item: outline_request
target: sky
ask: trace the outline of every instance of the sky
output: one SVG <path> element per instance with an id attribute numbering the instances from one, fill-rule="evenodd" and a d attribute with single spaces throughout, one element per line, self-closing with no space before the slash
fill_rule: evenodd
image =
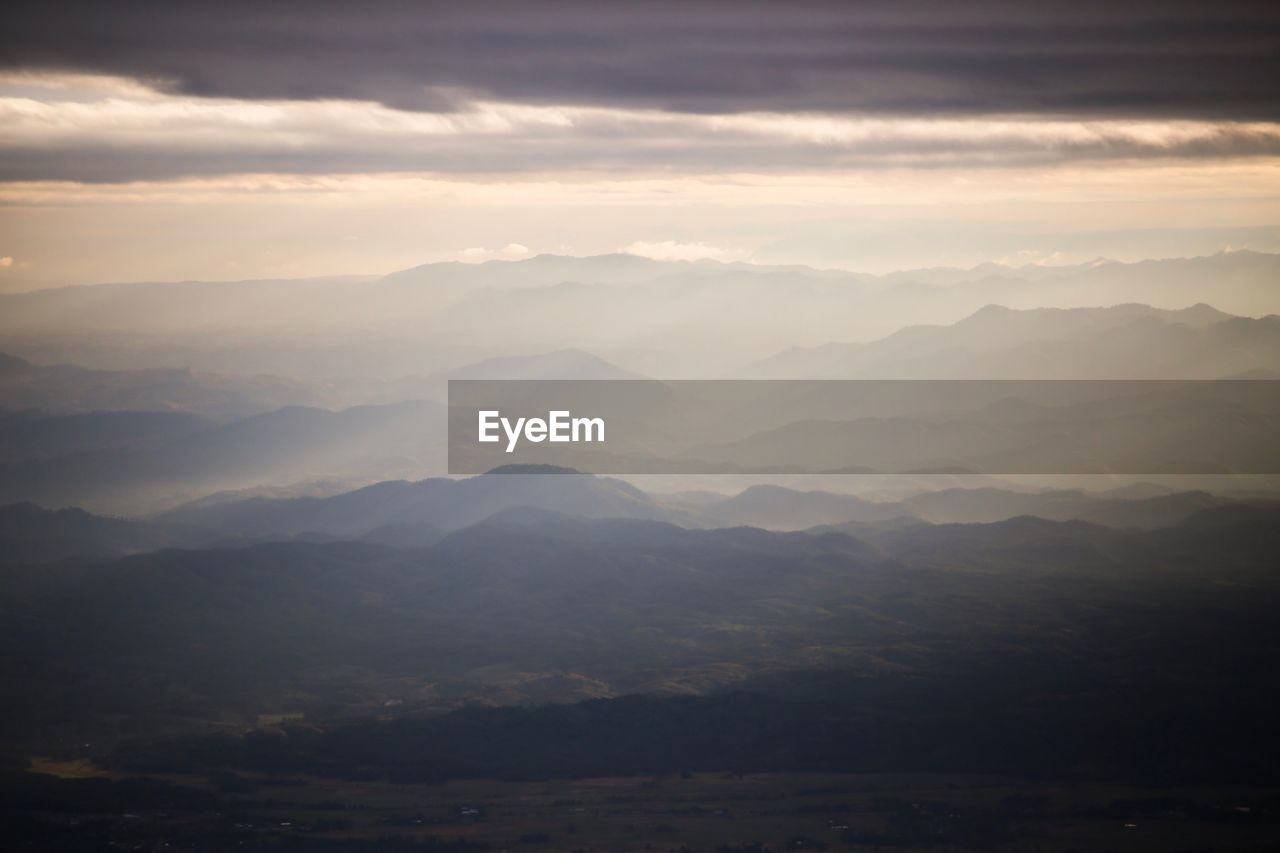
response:
<path id="1" fill-rule="evenodd" d="M 941 265 L 1075 263 L 1101 256 L 1132 260 L 1245 249 L 1280 252 L 1280 6 L 1273 3 L 998 3 L 672 2 L 258 3 L 232 1 L 213 4 L 17 2 L 0 33 L 0 290 L 93 281 L 250 278 L 383 273 L 429 261 L 517 259 L 542 253 L 589 254 L 623 251 L 651 257 L 807 264 L 875 272 Z"/>

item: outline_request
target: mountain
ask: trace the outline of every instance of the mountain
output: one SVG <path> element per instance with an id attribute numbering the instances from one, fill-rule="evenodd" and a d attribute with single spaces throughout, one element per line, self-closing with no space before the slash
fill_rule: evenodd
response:
<path id="1" fill-rule="evenodd" d="M 1208 509 L 1250 507 L 1261 513 L 1275 503 L 1263 497 L 1230 498 L 1192 491 L 1121 497 L 1070 490 L 1019 492 L 992 488 L 935 490 L 892 501 L 873 501 L 854 496 L 757 484 L 732 497 L 709 493 L 696 502 L 655 500 L 622 480 L 550 470 L 545 473 L 505 473 L 501 470 L 464 480 L 389 481 L 327 497 L 259 497 L 204 500 L 148 518 L 128 520 L 91 515 L 80 510 L 53 511 L 22 503 L 0 509 L 0 524 L 7 532 L 11 562 L 45 562 L 71 556 L 108 557 L 160 548 L 300 541 L 323 542 L 356 540 L 399 548 L 433 546 L 451 532 L 477 524 L 512 524 L 535 529 L 570 518 L 657 520 L 692 528 L 755 527 L 770 530 L 834 530 L 879 543 L 885 531 L 919 531 L 924 524 L 986 524 L 1028 515 L 1051 521 L 1082 521 L 1112 529 L 1153 529 L 1171 527 Z"/>
<path id="2" fill-rule="evenodd" d="M 508 379 L 623 380 L 644 378 L 637 374 L 623 369 L 587 352 L 577 349 L 563 349 L 535 356 L 509 357 L 495 358 L 453 369 L 445 374 L 446 379 Z"/>
<path id="3" fill-rule="evenodd" d="M 1019 268 L 1018 276 L 1036 280 L 1033 286 L 1024 290 L 1020 298 L 1007 302 L 1013 307 L 1069 307 L 1127 302 L 1147 303 L 1167 310 L 1206 301 L 1232 314 L 1257 316 L 1280 313 L 1274 302 L 1277 255 L 1241 249 L 1201 257 L 1156 259 L 1127 263 L 1111 261 L 1095 262 L 1059 270 L 1054 268 Z"/>
<path id="4" fill-rule="evenodd" d="M 898 501 L 871 501 L 856 496 L 817 491 L 797 491 L 778 486 L 753 486 L 733 497 L 706 502 L 686 510 L 705 525 L 743 524 L 778 530 L 795 530 L 828 526 L 856 533 L 865 529 L 879 530 L 887 523 L 910 519 L 935 524 L 1000 522 L 1020 516 L 1032 516 L 1051 521 L 1084 521 L 1105 527 L 1153 529 L 1175 525 L 1206 509 L 1238 505 L 1240 501 L 1199 491 L 1172 492 L 1150 495 L 1145 489 L 1131 497 L 1071 490 L 1020 492 L 994 488 L 954 488 L 926 491 Z M 1263 505 L 1267 502 L 1257 498 L 1254 505 Z"/>
<path id="5" fill-rule="evenodd" d="M 1232 504 L 1231 500 L 1200 491 L 1179 492 L 1149 496 L 1141 493 L 1133 497 L 1100 495 L 1072 490 L 1057 490 L 1032 494 L 1014 493 L 993 489 L 954 489 L 921 493 L 902 502 L 903 510 L 924 520 L 941 522 L 987 523 L 1024 515 L 1059 521 L 1079 520 L 1114 528 L 1132 527 L 1150 529 L 1174 525 L 1205 509 Z"/>
<path id="6" fill-rule="evenodd" d="M 17 357 L 0 353 L 0 408 L 15 410 L 36 409 L 58 414 L 104 411 L 179 411 L 217 419 L 228 419 L 261 413 L 289 404 L 305 404 L 315 401 L 315 394 L 301 383 L 266 376 L 225 376 L 195 372 L 188 369 L 98 370 L 66 364 L 38 366 Z"/>
<path id="7" fill-rule="evenodd" d="M 170 511 L 156 520 L 195 534 L 222 539 L 282 539 L 308 533 L 320 533 L 340 538 L 409 536 L 414 529 L 454 530 L 477 523 L 501 511 L 518 507 L 530 507 L 586 518 L 668 519 L 674 517 L 641 491 L 620 480 L 562 472 L 539 474 L 504 474 L 500 468 L 493 473 L 461 480 L 437 478 L 414 482 L 400 481 L 386 482 L 327 498 L 253 499 Z"/>
<path id="8" fill-rule="evenodd" d="M 818 491 L 797 491 L 774 485 L 755 485 L 732 497 L 702 505 L 696 509 L 698 517 L 716 525 L 747 525 L 780 530 L 796 530 L 851 521 L 883 521 L 906 514 L 893 504 L 880 504 L 854 496 Z"/>
<path id="9" fill-rule="evenodd" d="M 448 533 L 495 518 L 513 519 L 512 510 L 534 510 L 585 519 L 611 518 L 660 520 L 691 528 L 750 526 L 773 530 L 802 530 L 827 526 L 859 535 L 919 523 L 989 523 L 1027 515 L 1055 521 L 1081 520 L 1111 528 L 1154 529 L 1174 525 L 1205 509 L 1246 505 L 1264 508 L 1272 503 L 1265 494 L 1229 498 L 1200 491 L 1179 492 L 1152 486 L 1103 494 L 1074 490 L 1014 491 L 996 488 L 956 488 L 928 490 L 899 500 L 869 500 L 859 496 L 758 484 L 729 497 L 716 493 L 656 500 L 625 481 L 550 468 L 532 473 L 500 468 L 489 474 L 458 480 L 387 481 L 326 496 L 265 496 L 239 497 L 233 493 L 198 500 L 144 519 L 120 520 L 69 510 L 67 516 L 27 504 L 6 508 L 15 561 L 46 561 L 73 555 L 105 557 L 169 546 L 196 547 L 232 543 L 357 540 L 404 548 L 431 546 Z M 91 471 L 95 462 L 146 458 L 127 445 L 10 465 L 8 470 L 70 470 L 70 459 Z M 218 429 L 216 442 L 201 428 L 195 434 L 211 454 L 219 446 L 239 447 Z M 233 464 L 253 469 L 254 457 L 218 452 L 226 478 Z M 311 437 L 312 451 L 296 448 L 303 458 L 328 446 L 323 430 Z M 104 504 L 118 500 L 107 483 L 95 485 Z M 129 468 L 117 475 L 142 490 L 139 479 L 128 480 Z M 19 535 L 26 524 L 31 526 L 30 537 Z M 90 435 L 99 424 L 92 419 L 87 426 Z M 41 483 L 48 490 L 60 484 Z"/>
<path id="10" fill-rule="evenodd" d="M 75 505 L 108 512 L 140 512 L 218 491 L 327 478 L 369 482 L 409 471 L 429 472 L 443 455 L 444 406 L 432 402 L 408 402 L 391 405 L 354 407 L 337 412 L 306 407 L 289 407 L 220 424 L 183 415 L 164 413 L 98 413 L 62 416 L 9 416 L 0 422 L 0 427 L 24 439 L 8 446 L 9 461 L 0 466 L 0 501 L 32 501 L 47 506 Z"/>
<path id="11" fill-rule="evenodd" d="M 668 452 L 678 460 L 695 460 L 712 469 L 770 472 L 904 472 L 945 471 L 996 474 L 1269 474 L 1280 471 L 1280 455 L 1272 438 L 1280 407 L 1280 388 L 1269 382 L 992 382 L 872 382 L 839 388 L 839 394 L 819 383 L 768 383 L 741 422 L 758 430 L 741 438 L 723 435 L 723 428 L 686 436 L 694 444 Z M 521 461 L 536 461 L 537 448 L 522 453 Z M 768 424 L 772 416 L 789 420 L 778 427 Z M 836 403 L 849 400 L 846 412 L 837 411 Z M 578 451 L 586 468 L 589 448 Z M 729 423 L 722 415 L 714 424 Z"/>
<path id="12" fill-rule="evenodd" d="M 1131 303 L 1107 308 L 1043 309 L 1016 310 L 991 304 L 951 326 L 912 326 L 869 344 L 829 344 L 818 347 L 791 349 L 740 371 L 742 378 L 1046 378 L 1220 378 L 1280 366 L 1280 316 L 1268 316 L 1257 319 L 1230 316 L 1203 304 L 1172 312 Z"/>
<path id="13" fill-rule="evenodd" d="M 1080 682 L 1124 691 L 1131 680 L 1222 687 L 1227 670 L 1275 674 L 1274 610 L 1277 509 L 1210 510 L 1158 531 L 1116 531 L 1085 523 L 1018 518 L 992 525 L 885 528 L 866 541 L 835 532 L 775 533 L 749 528 L 690 530 L 643 519 L 574 519 L 536 510 L 509 511 L 411 551 L 360 543 L 289 543 L 189 551 L 167 550 L 104 563 L 7 568 L 0 586 L 0 682 L 12 700 L 3 709 L 6 725 L 32 734 L 72 724 L 108 737 L 113 719 L 246 720 L 261 714 L 302 713 L 317 721 L 384 713 L 389 701 L 403 713 L 477 703 L 507 705 L 630 693 L 703 693 L 752 678 L 825 668 L 859 678 L 913 676 L 918 685 L 948 670 L 970 673 L 956 685 L 988 683 L 975 673 L 996 666 L 1005 690 L 1023 682 L 1012 671 L 1049 685 Z"/>
<path id="14" fill-rule="evenodd" d="M 583 350 L 570 348 L 532 355 L 502 356 L 461 365 L 443 372 L 424 375 L 412 375 L 384 381 L 371 380 L 361 386 L 358 396 L 363 402 L 392 402 L 409 399 L 447 400 L 448 381 L 452 379 L 493 380 L 628 380 L 645 378 Z"/>
<path id="15" fill-rule="evenodd" d="M 1066 266 L 1040 265 L 1009 266 L 986 263 L 967 270 L 919 270 L 891 273 L 881 278 L 890 292 L 956 306 L 995 303 L 1018 309 L 1061 308 L 1139 303 L 1173 311 L 1205 300 L 1231 314 L 1253 316 L 1278 313 L 1274 286 L 1277 261 L 1275 254 L 1246 251 L 1224 251 L 1209 256 L 1156 259 L 1127 263 L 1104 259 Z"/>
<path id="16" fill-rule="evenodd" d="M 713 262 L 665 262 L 628 254 L 617 253 L 584 257 L 544 254 L 521 260 L 495 260 L 477 264 L 454 262 L 429 263 L 384 276 L 379 283 L 382 288 L 407 288 L 466 287 L 471 289 L 488 288 L 535 288 L 567 282 L 600 283 L 633 283 L 647 281 L 682 270 L 701 268 L 719 269 L 720 265 Z"/>
<path id="17" fill-rule="evenodd" d="M 0 410 L 24 411 L 30 409 L 56 415 L 122 411 L 139 412 L 184 412 L 224 422 L 270 412 L 285 406 L 384 404 L 423 399 L 444 400 L 448 379 L 637 379 L 641 377 L 583 350 L 570 348 L 532 355 L 503 356 L 466 364 L 443 372 L 403 376 L 395 379 L 371 378 L 352 388 L 330 383 L 308 383 L 260 375 L 221 375 L 180 368 L 113 370 L 90 369 L 69 364 L 38 366 L 20 358 L 0 353 Z"/>
<path id="18" fill-rule="evenodd" d="M 31 460 L 54 459 L 65 456 L 106 451 L 124 451 L 152 444 L 178 440 L 214 428 L 214 422 L 191 414 L 175 412 L 135 411 L 113 411 L 55 415 L 33 410 L 14 412 L 0 411 L 0 462 L 18 462 Z"/>
<path id="19" fill-rule="evenodd" d="M 42 563 L 72 557 L 112 557 L 170 547 L 201 547 L 270 542 L 324 542 L 356 540 L 398 548 L 419 548 L 438 543 L 448 532 L 486 521 L 519 523 L 521 511 L 533 512 L 535 521 L 573 517 L 681 520 L 691 523 L 687 514 L 663 509 L 644 493 L 622 481 L 553 469 L 540 473 L 505 473 L 500 469 L 494 473 L 464 480 L 389 481 L 329 497 L 253 498 L 197 501 L 186 507 L 143 519 L 123 519 L 90 514 L 80 509 L 47 510 L 29 503 L 0 506 L 0 561 L 8 563 Z"/>
<path id="20" fill-rule="evenodd" d="M 220 282 L 195 281 L 116 283 L 71 286 L 0 296 L 0 333 L 18 336 L 54 331 L 81 333 L 123 331 L 184 334 L 217 333 L 242 334 L 251 330 L 276 331 L 305 324 L 326 323 L 346 312 L 353 321 L 368 313 L 359 309 L 361 298 L 366 296 L 374 277 L 334 277 L 330 278 L 255 280 Z"/>
<path id="21" fill-rule="evenodd" d="M 72 558 L 93 558 L 114 557 L 156 550 L 172 543 L 172 538 L 160 527 L 145 522 L 95 516 L 78 509 L 46 510 L 31 504 L 13 504 L 0 507 L 0 564 L 41 563 Z"/>
<path id="22" fill-rule="evenodd" d="M 1257 317 L 1280 312 L 1280 297 L 1273 284 L 1280 274 L 1280 256 L 1236 251 L 1211 257 L 1128 264 L 1104 263 L 1068 268 L 981 268 L 950 275 L 934 270 L 879 276 L 792 266 L 657 261 L 621 255 L 580 258 L 547 256 L 474 265 L 432 264 L 377 279 L 109 284 L 0 296 L 0 347 L 32 361 L 86 364 L 109 368 L 168 367 L 226 374 L 283 376 L 347 395 L 323 400 L 330 405 L 351 405 L 363 383 L 446 371 L 489 358 L 576 348 L 646 375 L 668 378 L 716 376 L 812 341 L 873 341 L 909 325 L 955 323 L 992 303 L 1016 309 L 1142 303 L 1175 313 L 1206 300 L 1235 315 Z M 1253 340 L 1267 360 L 1221 356 L 1222 340 L 1187 338 L 1218 359 L 1189 374 L 1203 354 L 1161 347 L 1144 357 L 1141 340 L 1126 348 L 1119 340 L 1093 358 L 1062 346 L 1015 370 L 1050 370 L 1044 379 L 1087 368 L 1113 375 L 1108 358 L 1135 358 L 1134 375 L 1222 375 L 1275 364 L 1267 335 L 1242 326 L 1227 333 L 1229 341 Z M 852 362 L 840 349 L 826 362 L 773 366 L 771 375 L 871 375 L 884 361 Z M 1007 375 L 1008 361 L 968 363 L 969 375 Z M 940 364 L 907 364 L 886 375 L 918 375 Z M 1158 329 L 1146 332 L 1158 344 L 1172 333 Z M 1175 325 L 1198 329 L 1190 316 L 1181 314 Z"/>

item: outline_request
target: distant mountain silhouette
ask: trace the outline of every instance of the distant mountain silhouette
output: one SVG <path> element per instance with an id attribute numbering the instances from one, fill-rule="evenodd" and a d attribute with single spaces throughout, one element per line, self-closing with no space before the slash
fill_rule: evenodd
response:
<path id="1" fill-rule="evenodd" d="M 585 351 L 571 348 L 559 350 L 535 356 L 507 357 L 489 359 L 448 371 L 444 376 L 449 379 L 551 379 L 584 380 L 608 379 L 613 380 L 643 378 L 638 374 L 625 370 Z"/>
<path id="2" fill-rule="evenodd" d="M 724 470 L 905 473 L 935 471 L 998 474 L 1109 473 L 1132 474 L 1271 474 L 1280 471 L 1280 449 L 1272 439 L 1280 402 L 1274 382 L 1101 382 L 955 383 L 937 380 L 930 382 L 870 383 L 843 396 L 825 392 L 823 383 L 771 384 L 790 405 L 756 406 L 756 433 L 717 441 L 711 432 L 699 443 L 673 451 L 676 459 L 695 459 Z M 838 397 L 852 401 L 846 410 L 822 409 Z M 762 421 L 775 413 L 791 421 L 775 426 Z"/>
<path id="3" fill-rule="evenodd" d="M 161 526 L 145 522 L 96 516 L 75 508 L 52 511 L 43 509 L 32 504 L 11 504 L 0 507 L 0 564 L 41 563 L 77 557 L 112 557 L 155 550 L 171 544 L 172 539 Z"/>
<path id="4" fill-rule="evenodd" d="M 198 416 L 177 412 L 135 411 L 101 411 L 78 414 L 54 415 L 34 410 L 17 412 L 0 412 L 0 463 L 48 459 L 105 451 L 123 452 L 159 443 L 174 441 L 214 428 L 215 422 Z"/>
<path id="5" fill-rule="evenodd" d="M 23 439 L 5 446 L 9 457 L 0 467 L 0 500 L 36 502 L 48 506 L 76 505 L 119 512 L 137 512 L 184 494 L 195 497 L 215 491 L 330 477 L 370 481 L 407 471 L 428 471 L 443 455 L 444 407 L 434 402 L 409 402 L 392 405 L 356 407 L 336 412 L 306 407 L 289 407 L 223 424 L 212 423 L 186 415 L 163 413 L 99 413 L 64 416 L 9 416 L 0 420 L 0 429 Z"/>
<path id="6" fill-rule="evenodd" d="M 365 397 L 387 402 L 409 399 L 427 399 L 445 401 L 447 394 L 447 382 L 451 379 L 496 380 L 617 380 L 640 379 L 640 375 L 617 366 L 581 349 L 570 348 L 532 355 L 502 356 L 467 364 L 439 373 L 406 376 L 387 381 L 369 382 L 364 391 Z"/>
<path id="7" fill-rule="evenodd" d="M 301 383 L 265 376 L 227 376 L 194 372 L 186 369 L 100 370 L 65 364 L 38 366 L 20 358 L 0 353 L 0 409 L 37 409 L 59 414 L 99 411 L 181 411 L 213 418 L 227 419 L 265 412 L 287 404 L 312 403 L 316 395 Z"/>
<path id="8" fill-rule="evenodd" d="M 930 490 L 899 501 L 871 501 L 855 496 L 812 491 L 801 492 L 777 486 L 753 486 L 736 496 L 707 503 L 692 512 L 706 524 L 745 524 L 783 530 L 847 524 L 875 524 L 907 518 L 932 523 L 993 523 L 1020 516 L 1033 516 L 1054 521 L 1080 520 L 1108 527 L 1152 529 L 1176 524 L 1204 509 L 1238 504 L 1236 500 L 1196 491 L 1155 494 L 1139 493 L 1131 497 L 1066 490 L 1018 492 L 995 488 Z"/>
<path id="9" fill-rule="evenodd" d="M 432 479 L 416 482 L 386 482 L 329 498 L 257 499 L 172 511 L 159 517 L 164 523 L 222 538 L 285 538 L 308 532 L 320 532 L 334 536 L 354 538 L 373 534 L 373 538 L 385 538 L 388 528 L 397 527 L 404 531 L 417 524 L 440 530 L 453 530 L 477 523 L 504 509 L 527 507 L 587 518 L 669 519 L 672 515 L 639 490 L 620 480 L 583 475 L 548 473 L 503 474 L 500 469 L 493 473 L 462 480 Z"/>
<path id="10" fill-rule="evenodd" d="M 988 523 L 1031 515 L 1054 521 L 1080 520 L 1108 527 L 1152 529 L 1174 525 L 1205 509 L 1246 504 L 1266 506 L 1265 498 L 1237 499 L 1196 491 L 1139 491 L 1130 496 L 1072 490 L 1020 491 L 993 488 L 928 490 L 898 501 L 873 501 L 853 495 L 755 485 L 732 497 L 709 493 L 695 504 L 654 498 L 624 481 L 544 467 L 506 466 L 485 475 L 462 480 L 433 479 L 416 482 L 387 482 L 326 498 L 256 498 L 197 504 L 165 513 L 153 519 L 170 531 L 180 531 L 188 542 L 288 540 L 306 534 L 394 543 L 435 541 L 439 533 L 473 525 L 517 510 L 588 519 L 611 518 L 660 520 L 686 527 L 720 528 L 746 525 L 774 530 L 803 530 L 827 525 L 868 524 L 876 528 L 908 519 L 930 523 Z"/>
<path id="11" fill-rule="evenodd" d="M 1257 319 L 1234 317 L 1202 304 L 1174 312 L 1133 304 L 1104 308 L 1015 310 L 991 304 L 951 326 L 915 326 L 868 344 L 827 344 L 819 347 L 791 349 L 740 371 L 741 377 L 762 378 L 1221 378 L 1280 367 L 1280 316 Z"/>
<path id="12" fill-rule="evenodd" d="M 377 280 L 352 278 L 287 281 L 108 284 L 0 296 L 0 347 L 26 358 L 121 368 L 166 366 L 229 374 L 269 374 L 317 384 L 328 406 L 371 401 L 357 396 L 362 384 L 437 373 L 491 358 L 577 348 L 646 375 L 670 378 L 722 375 L 785 350 L 819 341 L 873 341 L 908 325 L 953 323 L 992 303 L 1016 309 L 1149 304 L 1166 312 L 1205 302 L 1233 315 L 1256 317 L 1280 312 L 1280 255 L 1233 251 L 1210 257 L 1132 263 L 1105 262 L 1058 268 L 981 266 L 967 271 L 919 270 L 880 276 L 793 266 L 658 261 L 623 255 L 576 258 L 549 256 L 481 264 L 429 264 Z M 1059 376 L 1066 368 L 1102 370 L 1110 359 L 1133 359 L 1132 375 L 1185 374 L 1206 353 L 1219 353 L 1224 341 L 1186 336 L 1190 350 L 1180 359 L 1167 333 L 1135 327 L 1105 345 L 1095 358 L 1068 351 L 1081 337 L 1030 355 L 1020 375 Z M 1228 336 L 1246 349 L 1262 346 L 1266 361 L 1215 358 L 1195 375 L 1220 375 L 1274 365 L 1273 350 L 1253 339 L 1258 333 L 1242 326 Z M 849 363 L 848 353 L 837 351 L 834 364 L 815 363 L 805 375 L 842 375 L 879 367 L 919 376 L 930 364 Z M 997 376 L 1010 362 L 970 360 L 953 367 Z M 1198 328 L 1186 314 L 1175 325 Z M 791 375 L 806 364 L 799 363 L 776 375 Z M 1144 355 L 1147 335 L 1158 346 Z"/>

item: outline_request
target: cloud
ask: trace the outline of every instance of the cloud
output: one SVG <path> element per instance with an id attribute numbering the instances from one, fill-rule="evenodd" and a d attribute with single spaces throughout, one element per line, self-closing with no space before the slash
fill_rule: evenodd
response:
<path id="1" fill-rule="evenodd" d="M 669 261 L 724 260 L 740 256 L 741 252 L 734 252 L 708 245 L 702 242 L 682 243 L 671 241 L 654 242 L 636 241 L 620 249 L 624 253 L 658 260 Z"/>
<path id="2" fill-rule="evenodd" d="M 1055 250 L 1027 249 L 1020 249 L 1014 252 L 998 257 L 993 261 L 997 264 L 1015 268 L 1025 266 L 1057 266 L 1078 263 L 1079 259 L 1067 255 L 1060 251 Z"/>
<path id="3" fill-rule="evenodd" d="M 0 68 L 91 71 L 159 83 L 172 93 L 249 100 L 367 100 L 414 111 L 451 112 L 475 100 L 542 105 L 551 103 L 708 114 L 791 111 L 908 115 L 1030 114 L 1249 120 L 1280 120 L 1279 57 L 1280 6 L 1246 0 L 1136 0 L 1132 2 L 887 2 L 680 2 L 673 0 L 607 4 L 582 0 L 511 0 L 464 4 L 447 0 L 302 3 L 225 0 L 216 4 L 184 4 L 147 0 L 113 5 L 108 16 L 97 2 L 25 3 L 8 12 L 0 40 Z"/>
<path id="4" fill-rule="evenodd" d="M 472 263 L 478 263 L 496 259 L 513 260 L 525 257 L 531 254 L 531 250 L 527 246 L 513 242 L 495 250 L 482 247 L 471 247 L 459 251 L 458 256 L 461 261 Z"/>
<path id="5" fill-rule="evenodd" d="M 254 101 L 191 97 L 79 77 L 41 76 L 0 77 L 0 181 L 65 180 L 105 182 L 253 173 L 342 174 L 406 172 L 481 175 L 592 173 L 667 174 L 779 173 L 812 170 L 1043 166 L 1067 162 L 1161 158 L 1216 159 L 1280 155 L 1280 123 L 982 116 L 956 118 L 849 116 L 808 113 L 685 114 L 642 109 L 476 102 L 452 112 L 428 113 L 400 110 L 368 102 L 322 100 Z"/>

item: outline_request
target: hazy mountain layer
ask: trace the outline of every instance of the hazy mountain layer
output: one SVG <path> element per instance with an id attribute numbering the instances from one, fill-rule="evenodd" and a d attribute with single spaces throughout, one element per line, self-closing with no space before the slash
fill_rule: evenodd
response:
<path id="1" fill-rule="evenodd" d="M 785 349 L 821 341 L 869 341 L 919 323 L 954 323 L 990 303 L 1016 308 L 1105 306 L 1136 302 L 1176 311 L 1205 301 L 1228 313 L 1257 316 L 1280 312 L 1280 261 L 1273 255 L 1237 251 L 1210 257 L 1123 264 L 1110 262 L 1063 268 L 978 268 L 941 275 L 938 271 L 906 272 L 883 277 L 791 267 L 654 261 L 622 255 L 581 258 L 542 256 L 525 261 L 476 265 L 432 264 L 376 280 L 334 279 L 299 281 L 98 285 L 0 296 L 0 346 L 25 357 L 106 367 L 173 367 L 232 373 L 260 373 L 311 379 L 391 378 L 439 372 L 481 359 L 577 347 L 647 375 L 667 377 L 718 375 Z M 1133 369 L 1177 371 L 1195 360 L 1165 364 L 1171 351 L 1158 347 Z"/>
<path id="2" fill-rule="evenodd" d="M 1203 304 L 1172 312 L 1135 304 L 1103 308 L 1013 310 L 991 305 L 950 326 L 909 327 L 870 344 L 833 344 L 788 350 L 739 372 L 744 378 L 954 378 L 958 379 L 1173 378 L 1202 379 L 1225 378 L 1260 370 L 1266 375 L 1280 375 L 1280 316 L 1253 319 L 1230 316 Z"/>
<path id="3" fill-rule="evenodd" d="M 16 410 L 35 409 L 59 414 L 98 411 L 182 411 L 214 418 L 227 419 L 270 411 L 284 405 L 299 405 L 315 402 L 316 394 L 300 383 L 269 377 L 234 377 L 197 373 L 184 369 L 161 368 L 123 371 L 95 370 L 69 365 L 37 366 L 12 356 L 0 354 L 0 407 Z"/>
<path id="4" fill-rule="evenodd" d="M 49 507 L 76 505 L 115 512 L 137 512 L 199 497 L 215 491 L 329 478 L 365 483 L 405 472 L 431 473 L 442 457 L 443 407 L 436 403 L 408 402 L 394 405 L 359 407 L 336 412 L 304 407 L 291 407 L 222 424 L 175 413 L 97 413 L 64 416 L 12 415 L 0 422 L 0 428 L 16 439 L 5 444 L 7 458 L 0 467 L 0 501 L 33 501 Z"/>
<path id="5" fill-rule="evenodd" d="M 691 528 L 750 526 L 778 530 L 799 530 L 827 526 L 877 541 L 880 534 L 925 523 L 989 523 L 1027 515 L 1055 521 L 1081 520 L 1106 527 L 1152 529 L 1174 525 L 1205 509 L 1245 505 L 1266 506 L 1274 503 L 1264 495 L 1233 497 L 1200 491 L 1172 491 L 1151 486 L 1101 494 L 1072 490 L 1015 491 L 993 487 L 927 490 L 900 500 L 871 500 L 856 495 L 755 485 L 732 497 L 711 493 L 694 502 L 682 496 L 654 498 L 621 480 L 570 474 L 497 474 L 459 480 L 390 481 L 326 497 L 222 497 L 197 501 L 146 520 L 105 518 L 78 510 L 50 511 L 28 503 L 0 507 L 0 539 L 4 562 L 42 562 L 72 556 L 117 557 L 166 546 L 199 547 L 217 544 L 305 540 L 357 540 L 400 547 L 432 545 L 448 533 L 511 510 L 551 511 L 576 517 L 660 520 Z"/>

